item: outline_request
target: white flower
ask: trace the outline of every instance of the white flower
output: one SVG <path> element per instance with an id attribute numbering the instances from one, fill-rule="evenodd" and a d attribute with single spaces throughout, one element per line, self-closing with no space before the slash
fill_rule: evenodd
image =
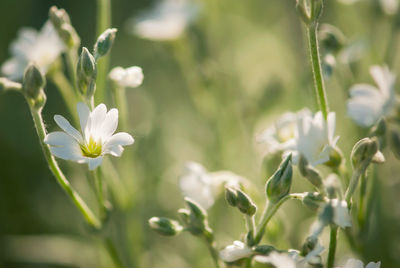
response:
<path id="1" fill-rule="evenodd" d="M 347 104 L 348 112 L 349 116 L 359 125 L 365 127 L 371 126 L 381 118 L 391 113 L 395 105 L 395 94 L 394 90 L 395 76 L 387 67 L 373 66 L 370 69 L 370 73 L 379 88 L 366 84 L 355 84 L 350 90 L 351 97 Z"/>
<path id="2" fill-rule="evenodd" d="M 129 87 L 134 88 L 140 86 L 142 83 L 144 76 L 141 68 L 136 66 L 135 66 L 130 67 L 125 69 L 121 67 L 116 67 L 111 70 L 109 74 L 110 79 L 112 80 L 120 86 L 125 87 Z"/>
<path id="3" fill-rule="evenodd" d="M 233 262 L 238 260 L 244 258 L 250 257 L 253 253 L 252 251 L 247 245 L 240 241 L 236 240 L 237 241 L 234 241 L 232 245 L 229 245 L 222 250 L 220 251 L 219 255 L 221 259 L 225 262 Z"/>
<path id="4" fill-rule="evenodd" d="M 296 126 L 297 118 L 312 114 L 307 108 L 302 110 L 295 113 L 289 112 L 285 113 L 278 118 L 274 123 L 274 125 L 266 129 L 260 134 L 257 136 L 256 141 L 263 147 L 266 154 L 273 154 L 280 151 L 283 151 L 293 146 L 295 136 L 297 131 Z"/>
<path id="5" fill-rule="evenodd" d="M 184 196 L 192 199 L 201 205 L 205 209 L 210 208 L 214 203 L 216 198 L 221 191 L 222 185 L 228 185 L 234 187 L 239 187 L 239 182 L 245 179 L 233 173 L 228 171 L 208 172 L 201 164 L 193 162 L 189 162 L 185 164 L 183 173 L 179 179 L 179 185 L 182 192 Z"/>
<path id="6" fill-rule="evenodd" d="M 260 263 L 268 263 L 273 265 L 277 268 L 297 268 L 301 267 L 293 258 L 286 253 L 281 253 L 273 252 L 266 256 L 258 256 L 254 257 L 254 260 Z"/>
<path id="7" fill-rule="evenodd" d="M 331 199 L 331 204 L 334 210 L 334 214 L 333 221 L 334 221 L 336 225 L 340 226 L 342 228 L 351 227 L 352 225 L 351 221 L 351 217 L 349 213 L 347 202 L 343 200 L 335 199 Z"/>
<path id="8" fill-rule="evenodd" d="M 285 154 L 292 153 L 292 158 L 294 163 L 297 163 L 300 155 L 303 155 L 311 165 L 315 166 L 326 162 L 329 160 L 331 151 L 335 147 L 339 136 L 334 137 L 335 127 L 335 113 L 332 112 L 328 114 L 327 122 L 325 121 L 321 112 L 319 111 L 313 117 L 310 115 L 306 115 L 298 118 L 297 123 L 297 130 L 294 145 Z"/>
<path id="9" fill-rule="evenodd" d="M 349 5 L 353 4 L 361 0 L 337 0 L 340 2 L 344 4 Z"/>
<path id="10" fill-rule="evenodd" d="M 64 43 L 62 41 L 59 37 L 51 22 L 47 21 L 39 32 L 31 28 L 24 28 L 19 31 L 17 40 L 13 41 L 10 47 L 10 51 L 13 56 L 5 62 L 1 67 L 1 72 L 6 76 L 12 80 L 18 80 L 22 79 L 25 69 L 30 62 L 33 62 L 43 73 L 47 72 L 50 66 L 65 49 Z"/>
<path id="11" fill-rule="evenodd" d="M 99 105 L 91 112 L 86 104 L 79 102 L 77 106 L 82 134 L 76 129 L 63 117 L 55 114 L 54 119 L 57 124 L 64 132 L 59 131 L 50 133 L 45 137 L 44 142 L 49 145 L 51 151 L 56 157 L 81 163 L 88 163 L 90 171 L 96 168 L 100 165 L 105 154 L 110 154 L 114 156 L 121 156 L 124 149 L 122 146 L 133 144 L 134 140 L 128 133 L 120 132 L 113 135 L 117 128 L 118 122 L 118 109 L 112 109 L 107 112 L 107 107 L 103 104 Z"/>
<path id="12" fill-rule="evenodd" d="M 349 259 L 346 263 L 344 267 L 342 268 L 364 268 L 364 264 L 363 263 L 362 261 L 354 259 Z M 379 262 L 375 263 L 373 262 L 369 262 L 365 267 L 366 268 L 380 268 L 381 263 Z"/>
<path id="13" fill-rule="evenodd" d="M 399 0 L 380 0 L 380 4 L 382 8 L 382 9 L 387 15 L 391 16 L 396 14 L 399 7 Z"/>
<path id="14" fill-rule="evenodd" d="M 134 18 L 128 22 L 128 26 L 133 34 L 135 34 L 142 38 L 153 40 L 173 40 L 181 36 L 185 29 L 194 18 L 197 12 L 197 7 L 185 0 L 160 0 L 154 7 L 137 18 Z"/>

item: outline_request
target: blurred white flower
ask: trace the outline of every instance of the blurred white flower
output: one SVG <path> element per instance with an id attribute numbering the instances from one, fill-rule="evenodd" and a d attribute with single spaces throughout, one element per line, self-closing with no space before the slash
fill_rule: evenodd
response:
<path id="1" fill-rule="evenodd" d="M 331 199 L 331 204 L 334 210 L 334 215 L 333 220 L 335 224 L 342 228 L 351 227 L 352 225 L 351 221 L 351 217 L 349 213 L 347 202 L 343 200 L 335 199 Z"/>
<path id="2" fill-rule="evenodd" d="M 347 104 L 348 114 L 358 125 L 365 127 L 371 126 L 375 123 L 382 117 L 386 116 L 392 112 L 396 101 L 394 89 L 395 79 L 395 75 L 389 71 L 388 67 L 372 66 L 370 69 L 370 73 L 378 87 L 378 88 L 368 84 L 355 84 L 350 90 L 350 98 Z"/>
<path id="3" fill-rule="evenodd" d="M 142 84 L 144 76 L 141 68 L 136 66 L 133 66 L 128 68 L 116 67 L 111 70 L 109 74 L 109 78 L 120 86 L 125 87 L 129 87 L 134 88 L 139 86 Z"/>
<path id="4" fill-rule="evenodd" d="M 139 16 L 128 21 L 128 27 L 130 32 L 144 39 L 157 40 L 173 40 L 179 38 L 191 21 L 195 18 L 197 11 L 197 6 L 187 0 L 160 0 L 152 9 L 145 12 Z"/>
<path id="5" fill-rule="evenodd" d="M 348 44 L 342 49 L 340 51 L 338 55 L 338 61 L 343 64 L 348 64 L 346 65 L 359 61 L 363 57 L 366 52 L 368 47 L 368 43 L 364 40 L 358 40 L 352 42 Z"/>
<path id="6" fill-rule="evenodd" d="M 346 263 L 344 267 L 342 268 L 364 268 L 364 264 L 363 263 L 362 261 L 355 259 L 349 259 Z M 366 268 L 380 268 L 381 263 L 379 262 L 375 263 L 373 262 L 369 262 L 365 267 Z"/>
<path id="7" fill-rule="evenodd" d="M 228 185 L 232 187 L 239 187 L 244 178 L 237 175 L 231 172 L 227 171 L 208 172 L 201 164 L 193 162 L 189 162 L 185 164 L 183 173 L 179 179 L 179 184 L 181 191 L 184 196 L 192 199 L 201 205 L 205 209 L 210 208 L 214 203 L 216 198 L 221 191 L 223 185 Z"/>
<path id="8" fill-rule="evenodd" d="M 257 143 L 261 145 L 265 154 L 273 154 L 280 151 L 284 151 L 289 148 L 293 147 L 294 140 L 297 134 L 297 118 L 312 114 L 308 109 L 304 109 L 295 113 L 289 112 L 285 113 L 278 118 L 274 123 L 274 125 L 266 129 L 260 134 L 256 138 Z"/>
<path id="9" fill-rule="evenodd" d="M 18 34 L 18 38 L 11 43 L 10 50 L 12 57 L 1 65 L 1 72 L 6 76 L 12 80 L 21 80 L 23 76 L 25 69 L 30 62 L 33 62 L 43 73 L 47 72 L 50 66 L 65 49 L 64 43 L 62 41 L 59 37 L 51 22 L 47 21 L 39 32 L 31 28 L 22 28 Z"/>
<path id="10" fill-rule="evenodd" d="M 114 156 L 121 156 L 124 149 L 122 146 L 133 144 L 134 140 L 128 133 L 120 132 L 113 135 L 117 128 L 118 124 L 118 109 L 112 109 L 107 112 L 107 107 L 103 104 L 99 105 L 91 112 L 86 104 L 79 102 L 77 106 L 81 129 L 83 135 L 76 129 L 63 117 L 55 114 L 54 119 L 57 124 L 64 132 L 58 131 L 50 133 L 45 137 L 44 142 L 49 145 L 53 155 L 62 159 L 74 161 L 80 163 L 88 163 L 90 171 L 96 168 L 100 165 L 105 154 L 110 154 Z"/>
<path id="11" fill-rule="evenodd" d="M 350 5 L 360 1 L 361 0 L 338 0 L 338 2 L 348 5 Z"/>
<path id="12" fill-rule="evenodd" d="M 328 114 L 327 122 L 325 121 L 321 112 L 319 111 L 314 116 L 308 115 L 298 117 L 297 122 L 297 129 L 294 145 L 286 151 L 285 154 L 292 153 L 293 163 L 297 163 L 301 154 L 303 155 L 312 166 L 325 163 L 329 160 L 332 149 L 335 148 L 339 136 L 334 137 L 335 127 L 335 113 L 332 112 Z"/>
<path id="13" fill-rule="evenodd" d="M 232 245 L 229 245 L 222 250 L 220 251 L 219 255 L 221 259 L 225 262 L 233 262 L 241 259 L 244 258 L 250 257 L 253 253 L 252 251 L 247 245 L 240 241 L 236 240 L 237 241 L 234 241 Z"/>
<path id="14" fill-rule="evenodd" d="M 263 263 L 268 263 L 273 265 L 277 268 L 297 268 L 302 267 L 296 262 L 294 258 L 292 258 L 289 254 L 285 253 L 281 253 L 273 252 L 266 256 L 255 256 L 254 259 L 256 262 Z"/>
<path id="15" fill-rule="evenodd" d="M 399 6 L 399 0 L 381 0 L 379 1 L 383 11 L 389 16 L 394 15 L 397 13 Z"/>

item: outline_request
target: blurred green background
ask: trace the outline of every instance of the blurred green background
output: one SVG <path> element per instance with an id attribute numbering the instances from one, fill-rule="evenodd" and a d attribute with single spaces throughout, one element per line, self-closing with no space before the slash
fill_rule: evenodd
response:
<path id="1" fill-rule="evenodd" d="M 145 76 L 144 85 L 127 91 L 130 117 L 130 132 L 136 140 L 133 146 L 127 148 L 122 158 L 126 159 L 134 173 L 124 174 L 124 193 L 112 199 L 124 205 L 113 210 L 107 230 L 117 242 L 117 246 L 127 264 L 133 267 L 211 267 L 212 263 L 206 248 L 201 242 L 187 234 L 172 238 L 161 237 L 150 230 L 146 221 L 153 216 L 177 217 L 176 210 L 184 205 L 177 183 L 185 162 L 189 160 L 200 162 L 209 170 L 230 170 L 249 179 L 255 186 L 249 191 L 262 209 L 263 201 L 263 185 L 277 164 L 271 160 L 263 161 L 253 137 L 285 111 L 296 111 L 304 107 L 316 110 L 312 85 L 312 79 L 303 28 L 296 12 L 294 0 L 255 0 L 247 1 L 225 0 L 206 0 L 196 2 L 200 7 L 199 16 L 179 40 L 170 42 L 156 42 L 138 38 L 128 34 L 126 20 L 153 5 L 152 1 L 112 0 L 112 26 L 119 29 L 111 57 L 111 66 L 142 66 Z M 53 178 L 46 165 L 26 103 L 20 93 L 8 92 L 0 97 L 0 267 L 112 267 L 104 247 L 93 232 L 86 227 L 81 216 Z M 339 145 L 348 159 L 353 143 L 366 135 L 366 131 L 356 127 L 346 115 L 346 103 L 348 88 L 354 83 L 371 82 L 368 72 L 369 65 L 383 63 L 389 41 L 392 37 L 393 20 L 382 15 L 376 1 L 365 1 L 349 6 L 331 0 L 326 2 L 322 22 L 334 25 L 344 32 L 349 44 L 354 41 L 362 42 L 365 48 L 361 59 L 349 65 L 338 63 L 326 82 L 327 92 L 331 109 L 337 113 L 337 135 L 340 135 Z M 384 150 L 387 162 L 368 178 L 368 190 L 371 207 L 367 227 L 357 232 L 362 245 L 352 250 L 344 236 L 341 232 L 337 258 L 339 265 L 349 256 L 355 256 L 366 261 L 382 261 L 382 267 L 400 267 L 400 202 L 399 165 L 389 151 Z M 1 0 L 0 5 L 0 63 L 10 56 L 8 48 L 19 28 L 27 26 L 39 29 L 47 19 L 49 8 L 53 5 L 66 9 L 82 41 L 82 46 L 92 47 L 96 39 L 96 1 Z M 269 226 L 265 241 L 279 248 L 299 248 L 304 241 L 314 216 L 311 212 L 296 202 L 285 205 Z M 239 238 L 244 228 L 242 217 L 221 198 L 210 210 L 210 223 L 215 232 L 219 247 L 223 247 Z M 86 181 L 86 167 L 59 160 L 72 183 L 91 205 L 95 207 L 95 198 Z M 56 128 L 52 118 L 54 114 L 69 114 L 55 86 L 49 82 L 46 91 L 48 99 L 43 116 L 50 131 Z M 296 175 L 293 191 L 311 190 L 305 180 Z M 398 74 L 395 53 L 390 53 L 394 60 L 393 71 Z M 327 245 L 327 236 L 322 240 Z"/>

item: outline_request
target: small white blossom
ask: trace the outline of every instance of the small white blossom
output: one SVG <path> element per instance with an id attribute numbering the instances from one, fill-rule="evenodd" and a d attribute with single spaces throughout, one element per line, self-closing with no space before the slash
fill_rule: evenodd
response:
<path id="1" fill-rule="evenodd" d="M 225 262 L 233 262 L 241 259 L 244 258 L 250 257 L 253 253 L 252 251 L 247 245 L 240 241 L 236 240 L 237 241 L 234 241 L 232 245 L 229 245 L 222 250 L 220 251 L 219 255 L 221 259 Z"/>
<path id="2" fill-rule="evenodd" d="M 266 129 L 260 134 L 257 136 L 256 140 L 263 148 L 266 154 L 273 154 L 280 151 L 284 151 L 289 148 L 293 146 L 294 140 L 297 130 L 296 125 L 298 118 L 304 116 L 312 114 L 308 109 L 304 109 L 295 113 L 289 112 L 285 113 L 278 118 L 274 123 L 274 125 Z"/>
<path id="3" fill-rule="evenodd" d="M 399 0 L 381 0 L 379 1 L 382 9 L 385 13 L 385 14 L 390 15 L 388 16 L 394 15 L 397 13 L 399 6 Z"/>
<path id="4" fill-rule="evenodd" d="M 136 66 L 133 66 L 128 68 L 116 67 L 111 70 L 109 75 L 110 79 L 116 83 L 120 86 L 125 87 L 129 87 L 134 88 L 139 86 L 142 84 L 144 76 L 141 68 Z"/>
<path id="5" fill-rule="evenodd" d="M 343 200 L 335 199 L 331 199 L 331 204 L 334 210 L 334 216 L 333 221 L 334 221 L 336 225 L 340 226 L 342 228 L 351 227 L 352 225 L 351 221 L 351 217 L 349 213 L 347 202 Z"/>
<path id="6" fill-rule="evenodd" d="M 360 1 L 361 0 L 339 0 L 337 1 L 347 5 L 350 5 Z"/>
<path id="7" fill-rule="evenodd" d="M 186 0 L 160 0 L 152 9 L 129 21 L 128 26 L 133 34 L 135 34 L 144 39 L 157 40 L 173 40 L 179 38 L 189 24 L 194 18 L 197 12 L 197 8 L 194 4 L 190 3 Z"/>
<path id="8" fill-rule="evenodd" d="M 214 203 L 216 198 L 221 191 L 221 186 L 226 185 L 234 187 L 239 187 L 239 183 L 245 179 L 231 172 L 227 171 L 208 172 L 201 164 L 193 162 L 189 162 L 185 164 L 183 173 L 179 179 L 179 184 L 181 191 L 184 196 L 192 199 L 201 205 L 205 209 L 210 208 Z"/>
<path id="9" fill-rule="evenodd" d="M 294 258 L 292 258 L 289 254 L 285 253 L 281 253 L 273 252 L 266 256 L 255 256 L 254 259 L 256 262 L 263 263 L 268 263 L 273 265 L 277 268 L 297 268 L 302 267 L 296 262 Z"/>
<path id="10" fill-rule="evenodd" d="M 6 76 L 12 80 L 21 80 L 23 76 L 25 69 L 31 61 L 45 74 L 49 68 L 65 49 L 64 43 L 62 41 L 59 37 L 51 22 L 47 21 L 39 32 L 31 28 L 24 28 L 19 31 L 17 39 L 11 43 L 10 49 L 12 57 L 1 65 L 1 72 Z"/>
<path id="11" fill-rule="evenodd" d="M 344 267 L 342 268 L 364 268 L 364 267 L 364 265 L 362 261 L 355 259 L 349 259 L 346 263 Z M 369 262 L 365 267 L 366 268 L 380 268 L 381 263 L 380 262 L 374 263 L 376 262 Z"/>
<path id="12" fill-rule="evenodd" d="M 323 164 L 329 160 L 332 149 L 335 148 L 339 136 L 334 137 L 335 127 L 335 113 L 332 112 L 328 114 L 327 122 L 325 121 L 321 112 L 319 111 L 314 116 L 308 115 L 298 117 L 297 124 L 297 130 L 294 144 L 285 154 L 292 153 L 292 158 L 294 163 L 298 162 L 300 155 L 303 155 L 311 165 L 315 166 L 319 164 Z"/>
<path id="13" fill-rule="evenodd" d="M 44 142 L 49 145 L 53 155 L 62 159 L 74 161 L 80 163 L 88 163 L 90 171 L 96 169 L 102 162 L 104 155 L 109 154 L 120 157 L 124 149 L 123 146 L 130 145 L 135 141 L 129 133 L 121 132 L 113 134 L 116 130 L 118 125 L 118 109 L 112 109 L 107 112 L 107 107 L 103 104 L 99 105 L 91 112 L 86 104 L 79 102 L 77 107 L 82 134 L 76 129 L 63 117 L 55 114 L 54 119 L 57 124 L 64 132 L 57 131 L 50 133 L 45 137 Z"/>
<path id="14" fill-rule="evenodd" d="M 395 76 L 387 67 L 373 66 L 370 69 L 370 73 L 378 87 L 379 88 L 366 84 L 355 84 L 350 90 L 351 97 L 347 104 L 348 112 L 349 116 L 359 125 L 365 127 L 371 126 L 375 123 L 382 117 L 386 116 L 392 112 L 396 102 L 394 88 L 395 80 Z"/>

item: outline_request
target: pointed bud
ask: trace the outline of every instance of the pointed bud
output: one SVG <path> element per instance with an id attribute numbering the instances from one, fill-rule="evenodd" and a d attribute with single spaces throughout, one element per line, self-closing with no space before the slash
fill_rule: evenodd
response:
<path id="1" fill-rule="evenodd" d="M 178 210 L 178 214 L 182 222 L 186 225 L 188 225 L 190 222 L 190 211 L 186 209 L 182 208 Z"/>
<path id="2" fill-rule="evenodd" d="M 367 164 L 372 160 L 374 156 L 378 151 L 378 142 L 376 138 L 365 138 L 357 142 L 353 148 L 351 155 L 351 159 L 353 167 L 355 168 L 362 164 Z"/>
<path id="3" fill-rule="evenodd" d="M 272 246 L 268 245 L 257 245 L 259 246 L 255 246 L 253 249 L 254 252 L 261 255 L 269 255 L 271 252 L 276 251 L 278 250 Z"/>
<path id="4" fill-rule="evenodd" d="M 323 7 L 323 0 L 311 0 L 311 19 L 313 22 L 317 22 L 319 19 L 322 13 Z"/>
<path id="5" fill-rule="evenodd" d="M 14 90 L 18 91 L 22 90 L 22 84 L 15 82 L 3 77 L 0 77 L 0 93 L 4 91 L 10 90 Z"/>
<path id="6" fill-rule="evenodd" d="M 23 90 L 27 97 L 32 99 L 36 99 L 40 94 L 46 83 L 46 80 L 44 76 L 41 72 L 34 64 L 30 64 L 26 69 L 24 74 L 23 83 Z"/>
<path id="7" fill-rule="evenodd" d="M 307 7 L 304 1 L 305 0 L 296 0 L 296 9 L 300 17 L 306 25 L 309 25 L 311 21 L 311 17 L 310 12 Z"/>
<path id="8" fill-rule="evenodd" d="M 207 234 L 209 237 L 212 236 L 212 231 L 209 227 L 207 218 L 208 218 L 207 212 L 197 203 L 189 198 L 186 197 L 184 200 L 190 212 L 189 217 L 189 221 L 187 225 L 188 231 L 194 235 L 199 235 L 203 234 L 203 235 Z"/>
<path id="9" fill-rule="evenodd" d="M 314 185 L 315 187 L 320 188 L 322 184 L 322 179 L 317 169 L 316 169 L 310 165 L 308 163 L 307 159 L 302 155 L 300 155 L 298 167 L 301 174 L 304 177 Z"/>
<path id="10" fill-rule="evenodd" d="M 49 16 L 50 20 L 55 28 L 58 30 L 64 24 L 70 24 L 71 22 L 69 16 L 65 10 L 63 9 L 59 9 L 55 6 L 52 6 L 49 11 Z"/>
<path id="11" fill-rule="evenodd" d="M 309 192 L 305 194 L 302 200 L 303 204 L 310 209 L 315 211 L 318 210 L 322 203 L 323 203 L 324 200 L 323 195 L 317 192 Z"/>
<path id="12" fill-rule="evenodd" d="M 83 95 L 87 95 L 86 94 L 88 90 L 88 87 L 92 80 L 95 80 L 96 76 L 96 64 L 94 58 L 91 54 L 87 49 L 88 48 L 83 47 L 82 50 L 81 54 L 78 61 L 77 68 L 77 79 L 78 87 Z"/>
<path id="13" fill-rule="evenodd" d="M 117 29 L 113 28 L 112 29 L 108 29 L 101 34 L 98 38 L 96 43 L 94 47 L 94 52 L 96 60 L 97 59 L 105 55 L 110 51 L 114 41 L 116 35 Z"/>
<path id="14" fill-rule="evenodd" d="M 242 191 L 238 189 L 236 190 L 237 194 L 237 206 L 241 212 L 250 216 L 254 215 L 256 212 L 257 208 L 256 206 L 249 196 Z"/>
<path id="15" fill-rule="evenodd" d="M 278 202 L 281 198 L 285 197 L 289 193 L 292 181 L 292 173 L 291 154 L 285 158 L 282 162 L 277 170 L 270 178 L 267 182 L 266 189 L 266 193 L 269 200 L 273 203 Z"/>
<path id="16" fill-rule="evenodd" d="M 183 228 L 177 221 L 166 218 L 158 217 L 152 217 L 149 221 L 149 226 L 155 231 L 162 235 L 169 236 L 174 236 L 180 233 L 183 229 Z"/>
<path id="17" fill-rule="evenodd" d="M 230 187 L 225 187 L 225 197 L 229 205 L 236 207 L 237 205 L 237 198 L 238 198 L 236 190 Z"/>

